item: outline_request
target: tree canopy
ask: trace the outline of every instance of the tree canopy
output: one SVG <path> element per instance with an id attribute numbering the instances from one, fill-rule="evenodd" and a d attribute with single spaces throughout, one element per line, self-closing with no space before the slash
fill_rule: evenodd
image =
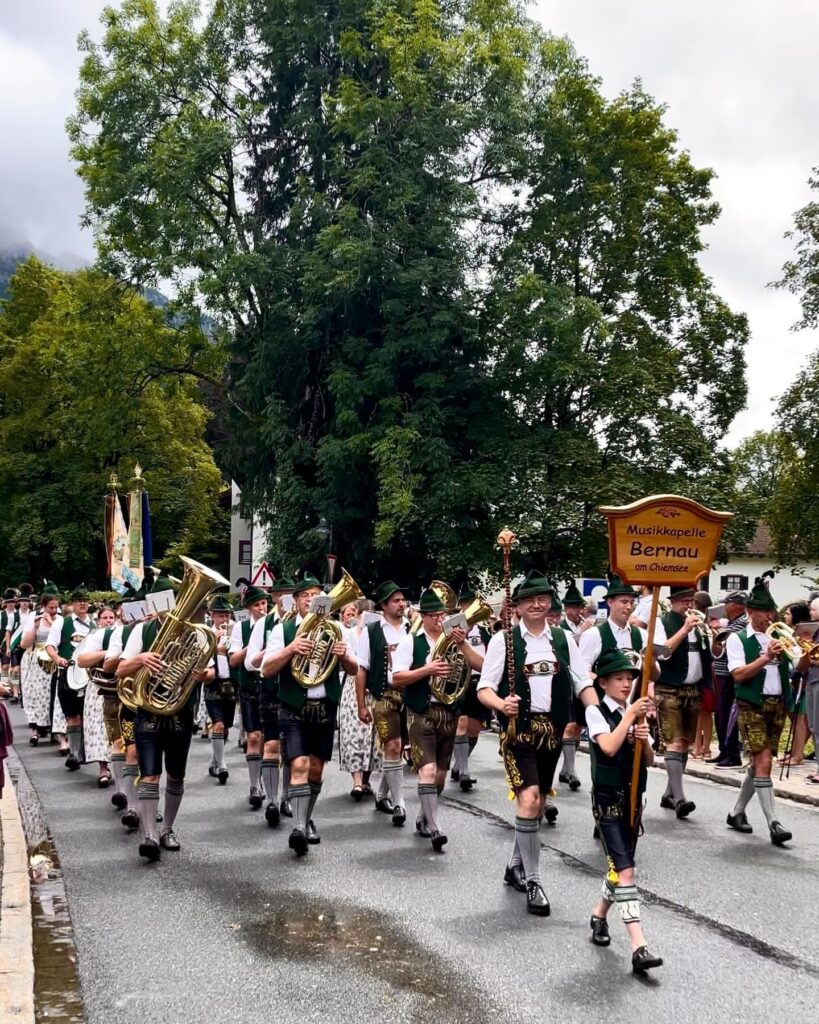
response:
<path id="1" fill-rule="evenodd" d="M 339 555 L 367 583 L 387 572 L 404 581 L 492 566 L 497 529 L 508 524 L 522 536 L 522 559 L 558 572 L 601 571 L 606 559 L 600 503 L 624 503 L 653 490 L 676 490 L 730 508 L 718 479 L 728 464 L 715 445 L 745 400 L 745 319 L 722 302 L 699 265 L 703 231 L 718 215 L 708 170 L 695 168 L 657 103 L 637 84 L 612 101 L 568 43 L 540 31 L 511 0 L 239 0 L 200 7 L 182 0 L 163 17 L 152 0 L 128 0 L 105 11 L 102 43 L 86 37 L 77 113 L 68 126 L 103 267 L 140 284 L 174 280 L 182 302 L 201 304 L 230 330 L 229 426 L 217 453 L 251 505 L 271 523 L 274 562 L 289 566 L 317 554 L 319 517 L 332 521 Z"/>
<path id="2" fill-rule="evenodd" d="M 61 272 L 30 259 L 17 268 L 0 314 L 0 470 L 0 559 L 10 583 L 56 576 L 61 583 L 106 584 L 103 536 L 103 498 L 112 470 L 127 485 L 137 461 L 145 467 L 158 553 L 170 556 L 209 545 L 214 533 L 226 530 L 217 504 L 222 480 L 204 436 L 209 415 L 199 395 L 197 376 L 222 375 L 220 349 L 203 336 L 198 326 L 169 324 L 165 314 L 114 280 L 95 271 Z"/>

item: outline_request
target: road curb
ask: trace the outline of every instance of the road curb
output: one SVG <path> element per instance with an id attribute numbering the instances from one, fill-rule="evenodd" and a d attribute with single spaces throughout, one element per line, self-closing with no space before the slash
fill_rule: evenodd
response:
<path id="1" fill-rule="evenodd" d="M 0 821 L 2 825 L 3 858 L 2 887 L 0 894 L 0 1021 L 18 1024 L 34 1024 L 34 972 L 32 919 L 27 850 L 17 799 L 16 788 L 8 778 L 0 804 Z"/>

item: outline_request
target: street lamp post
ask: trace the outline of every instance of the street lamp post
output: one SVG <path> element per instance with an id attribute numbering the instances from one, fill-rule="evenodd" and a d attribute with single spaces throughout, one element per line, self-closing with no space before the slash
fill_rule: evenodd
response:
<path id="1" fill-rule="evenodd" d="M 322 516 L 315 530 L 323 543 L 327 543 L 328 547 L 327 556 L 327 571 L 329 584 L 332 585 L 335 572 L 336 562 L 336 557 L 333 551 L 333 530 L 332 523 L 328 523 L 325 517 Z"/>

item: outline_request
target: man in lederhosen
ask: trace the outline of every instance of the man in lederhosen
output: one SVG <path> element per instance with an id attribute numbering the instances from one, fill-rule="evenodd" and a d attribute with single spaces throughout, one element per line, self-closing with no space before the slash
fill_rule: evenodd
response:
<path id="1" fill-rule="evenodd" d="M 452 781 L 458 782 L 463 791 L 470 791 L 477 781 L 469 772 L 469 758 L 487 721 L 487 711 L 477 698 L 477 682 L 491 633 L 482 625 L 474 624 L 467 635 L 467 642 L 479 657 L 481 663 L 472 669 L 469 685 L 460 706 L 453 753 L 453 766 L 450 775 Z M 458 595 L 458 603 L 462 613 L 478 598 L 477 592 L 467 584 Z"/>
<path id="2" fill-rule="evenodd" d="M 79 692 L 70 688 L 67 683 L 67 668 L 73 659 L 74 651 L 93 627 L 88 611 L 89 595 L 85 587 L 79 587 L 71 594 L 72 612 L 64 617 L 58 616 L 51 628 L 46 644 L 47 653 L 56 666 L 56 693 L 66 720 L 66 729 L 69 753 L 64 766 L 71 771 L 79 769 L 82 757 L 82 723 L 84 691 Z"/>
<path id="3" fill-rule="evenodd" d="M 558 777 L 560 782 L 568 785 L 571 791 L 576 791 L 582 786 L 575 769 L 575 759 L 584 720 L 582 707 L 576 699 L 573 703 L 573 720 L 566 726 L 562 739 L 562 747 L 563 763 Z M 594 624 L 590 620 L 584 628 L 583 612 L 585 608 L 585 600 L 574 583 L 570 582 L 562 601 L 563 607 L 563 615 L 559 623 L 560 628 L 572 636 L 573 640 L 578 643 L 583 632 Z"/>
<path id="4" fill-rule="evenodd" d="M 292 661 L 297 656 L 309 656 L 314 648 L 310 637 L 298 634 L 298 629 L 308 612 L 314 598 L 322 594 L 321 584 L 313 576 L 307 576 L 296 584 L 293 593 L 297 611 L 296 617 L 273 627 L 260 670 L 263 678 L 279 677 L 279 720 L 284 758 L 290 767 L 290 786 L 289 797 L 293 805 L 294 827 L 289 836 L 289 846 L 299 856 L 306 854 L 309 846 L 321 842 L 313 818 L 315 805 L 321 791 L 324 766 L 331 758 L 341 690 L 339 664 L 348 675 L 355 675 L 358 667 L 357 660 L 344 641 L 333 643 L 330 650 L 336 662 L 327 680 L 315 686 L 303 687 L 292 675 Z"/>
<path id="5" fill-rule="evenodd" d="M 361 632 L 357 652 L 359 668 L 356 679 L 356 693 L 359 719 L 366 724 L 373 722 L 383 751 L 382 770 L 388 792 L 388 798 L 381 797 L 378 803 L 383 805 L 385 798 L 389 800 L 393 824 L 402 828 L 407 818 L 404 798 L 401 724 L 402 692 L 393 686 L 394 656 L 399 644 L 407 635 L 408 624 L 404 616 L 406 608 L 406 590 L 390 579 L 377 586 L 373 599 L 376 609 L 381 612 L 381 621 L 369 623 Z M 373 701 L 372 712 L 367 705 L 367 692 Z"/>
<path id="6" fill-rule="evenodd" d="M 599 702 L 578 649 L 564 630 L 547 626 L 547 617 L 552 607 L 553 587 L 543 575 L 532 570 L 517 589 L 517 612 L 520 623 L 511 630 L 515 672 L 514 688 L 510 686 L 506 633 L 495 633 L 489 644 L 477 690 L 483 704 L 497 713 L 502 727 L 501 748 L 509 784 L 516 798 L 515 842 L 503 881 L 527 895 L 527 912 L 548 917 L 551 908 L 539 872 L 540 835 L 539 826 L 561 750 L 561 737 L 571 714 L 572 696 L 578 696 L 585 707 Z"/>
<path id="7" fill-rule="evenodd" d="M 218 640 L 212 664 L 213 676 L 204 683 L 204 695 L 207 717 L 211 724 L 210 737 L 212 756 L 208 771 L 210 776 L 217 778 L 220 785 L 226 785 L 229 775 L 225 759 L 225 745 L 234 722 L 236 705 L 236 690 L 229 662 L 229 648 L 231 640 L 231 623 L 233 610 L 229 601 L 221 595 L 214 598 L 208 608 Z"/>
<path id="8" fill-rule="evenodd" d="M 430 589 L 421 594 L 419 609 L 423 625 L 415 635 L 408 635 L 400 641 L 393 658 L 393 687 L 404 690 L 404 700 L 410 714 L 409 733 L 413 766 L 418 773 L 418 793 L 422 811 L 415 826 L 420 835 L 430 838 L 435 851 L 441 853 L 448 840 L 438 823 L 438 797 L 443 788 L 453 749 L 458 715 L 456 707 L 439 702 L 430 690 L 433 678 L 446 679 L 451 668 L 445 659 L 433 659 L 432 654 L 436 643 L 442 634 L 446 608 L 436 593 Z M 480 657 L 468 643 L 463 629 L 455 629 L 452 635 L 470 668 L 480 667 Z"/>
<path id="9" fill-rule="evenodd" d="M 261 689 L 258 668 L 250 670 L 246 667 L 248 646 L 254 628 L 267 614 L 269 596 L 262 588 L 251 586 L 245 592 L 243 599 L 244 608 L 249 614 L 249 618 L 235 624 L 231 637 L 229 660 L 238 688 L 242 725 L 246 735 L 247 746 L 245 754 L 250 786 L 248 802 L 252 810 L 258 810 L 264 802 L 264 793 L 261 783 L 262 759 L 262 725 L 260 715 L 260 701 Z"/>

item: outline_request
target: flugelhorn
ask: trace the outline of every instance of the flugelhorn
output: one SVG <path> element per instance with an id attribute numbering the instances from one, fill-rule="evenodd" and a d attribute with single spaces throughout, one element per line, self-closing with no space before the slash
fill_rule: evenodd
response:
<path id="1" fill-rule="evenodd" d="M 819 646 L 811 641 L 798 637 L 792 628 L 782 621 L 770 624 L 765 632 L 770 639 L 778 641 L 787 657 L 794 663 L 800 661 L 806 654 L 810 655 L 812 664 L 819 664 Z"/>

